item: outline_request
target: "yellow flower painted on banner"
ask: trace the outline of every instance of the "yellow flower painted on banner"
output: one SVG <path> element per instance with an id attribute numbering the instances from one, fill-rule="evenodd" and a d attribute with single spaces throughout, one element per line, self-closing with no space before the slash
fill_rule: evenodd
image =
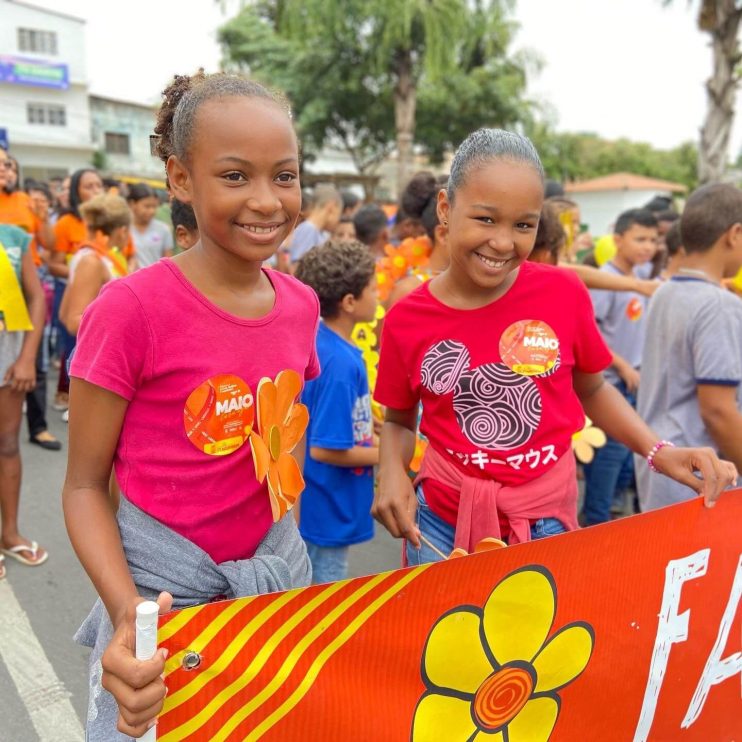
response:
<path id="1" fill-rule="evenodd" d="M 440 617 L 429 633 L 424 650 L 422 673 L 426 690 L 418 702 L 413 721 L 411 742 L 545 742 L 550 737 L 560 711 L 560 699 L 557 692 L 573 681 L 583 672 L 591 657 L 594 640 L 593 627 L 583 622 L 575 622 L 564 626 L 549 637 L 555 616 L 556 590 L 553 575 L 543 566 L 529 566 L 515 571 L 498 583 L 482 608 L 466 605 L 453 609 Z"/>
<path id="2" fill-rule="evenodd" d="M 583 429 L 579 431 L 572 436 L 572 447 L 577 458 L 582 464 L 589 464 L 593 459 L 595 454 L 594 449 L 599 448 L 605 445 L 607 441 L 606 435 L 601 429 L 594 427 L 590 418 L 586 417 Z"/>

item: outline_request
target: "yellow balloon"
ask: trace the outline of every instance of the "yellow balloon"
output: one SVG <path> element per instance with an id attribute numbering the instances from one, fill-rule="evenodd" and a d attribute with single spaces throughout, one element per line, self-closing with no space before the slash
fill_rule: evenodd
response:
<path id="1" fill-rule="evenodd" d="M 738 292 L 742 293 L 742 267 L 731 281 L 734 287 Z"/>
<path id="2" fill-rule="evenodd" d="M 617 251 L 613 235 L 609 234 L 601 237 L 595 242 L 595 258 L 598 265 L 601 266 L 610 261 L 615 255 Z"/>

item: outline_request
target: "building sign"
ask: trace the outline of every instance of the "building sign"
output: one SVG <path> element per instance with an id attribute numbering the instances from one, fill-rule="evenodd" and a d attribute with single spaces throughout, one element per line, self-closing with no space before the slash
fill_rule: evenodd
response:
<path id="1" fill-rule="evenodd" d="M 0 83 L 50 88 L 64 90 L 69 89 L 69 72 L 67 64 L 55 64 L 33 59 L 0 55 Z"/>

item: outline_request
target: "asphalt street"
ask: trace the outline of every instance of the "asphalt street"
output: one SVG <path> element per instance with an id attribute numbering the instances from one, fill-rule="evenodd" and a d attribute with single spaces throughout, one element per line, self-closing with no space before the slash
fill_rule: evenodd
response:
<path id="1" fill-rule="evenodd" d="M 67 428 L 59 413 L 48 407 L 50 431 L 65 443 L 62 452 L 49 452 L 28 443 L 25 421 L 21 436 L 24 471 L 21 498 L 21 531 L 27 537 L 36 540 L 50 552 L 49 560 L 42 566 L 30 568 L 6 558 L 8 577 L 0 586 L 0 742 L 81 742 L 87 701 L 87 650 L 75 644 L 71 638 L 94 601 L 94 590 L 78 562 L 66 535 L 61 505 L 61 492 L 67 461 Z M 378 525 L 375 540 L 351 549 L 350 574 L 356 576 L 389 570 L 399 566 L 400 545 Z M 50 378 L 50 388 L 56 386 Z"/>

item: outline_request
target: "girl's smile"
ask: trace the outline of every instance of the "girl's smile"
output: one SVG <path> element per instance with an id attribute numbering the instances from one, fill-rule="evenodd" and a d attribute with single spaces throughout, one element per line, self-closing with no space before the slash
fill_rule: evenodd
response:
<path id="1" fill-rule="evenodd" d="M 480 251 L 475 251 L 474 255 L 488 268 L 491 273 L 498 273 L 507 266 L 513 258 L 497 258 Z"/>
<path id="2" fill-rule="evenodd" d="M 241 224 L 239 223 L 236 225 L 249 234 L 250 239 L 259 244 L 271 244 L 277 235 L 285 225 L 286 221 L 274 222 L 262 224 L 258 223 L 249 223 Z"/>

